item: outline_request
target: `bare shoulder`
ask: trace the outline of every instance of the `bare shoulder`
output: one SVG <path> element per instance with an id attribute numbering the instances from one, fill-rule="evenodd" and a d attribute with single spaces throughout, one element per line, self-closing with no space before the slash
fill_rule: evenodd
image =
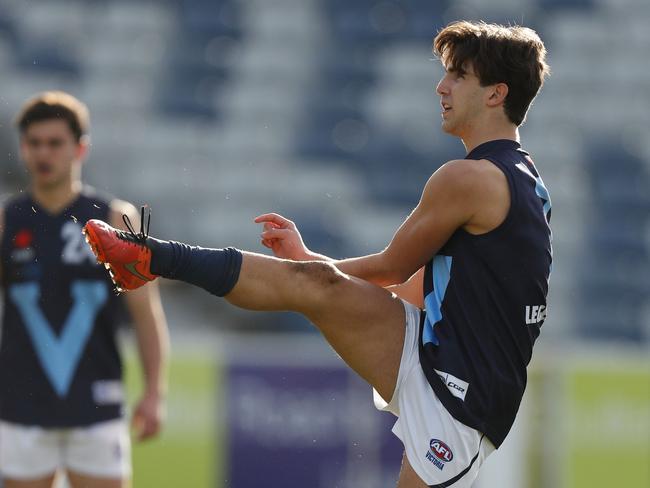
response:
<path id="1" fill-rule="evenodd" d="M 126 201 L 117 199 L 113 199 L 110 203 L 109 208 L 109 224 L 114 227 L 126 230 L 123 220 L 123 215 L 127 215 L 132 222 L 135 223 L 139 221 L 139 218 L 137 210 L 134 205 Z"/>
<path id="2" fill-rule="evenodd" d="M 476 160 L 458 159 L 456 160 L 451 160 L 441 166 L 432 176 L 427 184 L 427 187 L 435 187 L 435 191 L 443 191 L 456 194 L 463 197 L 472 196 L 478 196 L 487 189 L 493 186 L 507 185 L 507 181 L 504 174 L 494 165 L 486 160 Z"/>
<path id="3" fill-rule="evenodd" d="M 462 160 L 466 182 L 466 195 L 474 210 L 472 216 L 463 228 L 471 234 L 480 234 L 488 232 L 496 228 L 505 220 L 511 205 L 510 191 L 507 178 L 503 171 L 490 161 L 485 159 L 479 160 Z"/>
<path id="4" fill-rule="evenodd" d="M 487 232 L 497 227 L 507 216 L 510 206 L 510 192 L 506 176 L 499 168 L 487 160 L 475 160 L 459 159 L 447 162 L 434 173 L 427 184 L 423 198 L 429 201 L 436 199 L 442 200 L 447 207 L 453 207 L 461 210 L 463 215 L 463 228 L 473 234 L 479 234 Z"/>
<path id="5" fill-rule="evenodd" d="M 445 175 L 449 180 L 456 180 L 458 184 L 466 185 L 470 187 L 474 186 L 479 187 L 485 184 L 493 181 L 507 183 L 505 176 L 501 170 L 489 161 L 484 159 L 478 160 L 459 159 L 457 160 L 452 160 L 444 164 L 438 171 Z"/>

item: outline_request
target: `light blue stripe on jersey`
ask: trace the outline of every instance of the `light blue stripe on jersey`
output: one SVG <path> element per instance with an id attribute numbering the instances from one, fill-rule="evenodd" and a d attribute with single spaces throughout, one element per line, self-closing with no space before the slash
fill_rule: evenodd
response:
<path id="1" fill-rule="evenodd" d="M 543 207 L 544 213 L 548 219 L 548 215 L 552 205 L 550 195 L 544 184 L 543 179 L 539 176 L 535 178 L 536 184 L 535 190 L 537 194 L 543 202 Z"/>
<path id="2" fill-rule="evenodd" d="M 11 285 L 9 292 L 21 315 L 34 345 L 35 351 L 49 380 L 59 397 L 64 397 L 68 391 L 84 348 L 92 331 L 97 313 L 109 297 L 106 282 L 91 280 L 77 280 L 72 283 L 71 290 L 73 305 L 58 338 L 39 305 L 40 293 L 40 284 L 32 282 Z"/>
<path id="3" fill-rule="evenodd" d="M 450 272 L 453 258 L 449 256 L 438 255 L 433 258 L 432 271 L 433 290 L 426 296 L 424 301 L 426 316 L 422 337 L 423 344 L 432 343 L 437 346 L 439 343 L 434 330 L 434 326 L 442 319 L 441 307 L 448 284 L 450 280 Z"/>
<path id="4" fill-rule="evenodd" d="M 524 163 L 519 163 L 514 166 L 530 177 L 535 181 L 535 191 L 538 197 L 542 200 L 543 204 L 543 210 L 545 215 L 548 219 L 549 212 L 552 206 L 550 195 L 541 177 L 539 176 L 535 176 L 530 170 Z"/>

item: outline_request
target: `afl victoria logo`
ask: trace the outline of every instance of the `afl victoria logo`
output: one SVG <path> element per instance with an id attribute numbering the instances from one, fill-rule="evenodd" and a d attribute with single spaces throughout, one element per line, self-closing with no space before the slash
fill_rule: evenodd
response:
<path id="1" fill-rule="evenodd" d="M 433 455 L 439 460 L 446 463 L 452 461 L 453 457 L 453 453 L 447 444 L 437 439 L 431 439 L 430 444 L 430 450 Z"/>
<path id="2" fill-rule="evenodd" d="M 18 264 L 24 264 L 33 261 L 35 258 L 35 253 L 33 248 L 31 247 L 33 242 L 33 235 L 31 231 L 27 229 L 21 229 L 13 238 L 13 249 L 11 252 L 11 259 Z"/>

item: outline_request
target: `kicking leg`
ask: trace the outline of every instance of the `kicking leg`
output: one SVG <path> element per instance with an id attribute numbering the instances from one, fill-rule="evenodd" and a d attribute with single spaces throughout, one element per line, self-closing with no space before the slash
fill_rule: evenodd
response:
<path id="1" fill-rule="evenodd" d="M 382 288 L 340 272 L 332 264 L 324 262 L 295 262 L 244 252 L 239 278 L 233 289 L 224 297 L 231 303 L 242 308 L 254 310 L 288 310 L 300 312 L 313 322 L 333 348 L 350 367 L 375 388 L 387 402 L 392 398 L 397 378 L 404 340 L 405 322 L 405 312 L 401 300 Z"/>
<path id="2" fill-rule="evenodd" d="M 405 312 L 402 302 L 389 292 L 377 286 L 341 273 L 330 263 L 316 261 L 296 262 L 231 249 L 205 249 L 174 242 L 160 241 L 149 237 L 144 229 L 138 234 L 131 228 L 129 233 L 117 230 L 100 221 L 90 220 L 84 228 L 89 243 L 100 261 L 110 268 L 112 278 L 119 290 L 135 289 L 158 275 L 187 282 L 203 288 L 218 296 L 223 296 L 234 305 L 251 310 L 290 310 L 302 313 L 313 322 L 344 361 L 374 387 L 386 401 L 391 399 L 396 383 L 404 340 Z"/>
<path id="3" fill-rule="evenodd" d="M 406 454 L 404 454 L 399 478 L 397 488 L 428 488 L 427 486 L 415 472 L 408 461 Z"/>

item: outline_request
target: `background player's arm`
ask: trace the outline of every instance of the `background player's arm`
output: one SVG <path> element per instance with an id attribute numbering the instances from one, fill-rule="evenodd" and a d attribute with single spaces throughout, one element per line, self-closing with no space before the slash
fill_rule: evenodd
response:
<path id="1" fill-rule="evenodd" d="M 161 303 L 159 289 L 155 281 L 125 295 L 126 304 L 132 319 L 135 330 L 139 355 L 143 370 L 145 387 L 142 397 L 136 406 L 133 415 L 132 423 L 137 431 L 139 439 L 143 439 L 156 435 L 160 428 L 164 414 L 164 401 L 167 385 L 167 359 L 169 347 L 168 331 L 165 317 Z M 113 201 L 111 205 L 110 224 L 117 228 L 126 229 L 122 220 L 122 214 L 127 214 L 135 226 L 140 220 L 139 214 L 133 205 L 120 201 Z"/>
<path id="2" fill-rule="evenodd" d="M 478 161 L 466 160 L 454 160 L 444 165 L 431 176 L 425 187 L 419 204 L 400 227 L 387 247 L 382 252 L 362 257 L 332 261 L 341 271 L 381 286 L 387 286 L 404 283 L 436 253 L 458 228 L 465 227 L 480 231 L 488 227 L 483 208 L 491 209 L 494 201 L 493 183 L 507 187 L 503 174 L 490 163 L 482 164 Z M 331 260 L 325 256 L 313 253 L 305 247 L 293 223 L 276 214 L 266 214 L 257 218 L 256 222 L 265 223 L 261 241 L 280 257 L 303 260 Z M 503 206 L 504 201 L 498 200 L 497 204 Z"/>

